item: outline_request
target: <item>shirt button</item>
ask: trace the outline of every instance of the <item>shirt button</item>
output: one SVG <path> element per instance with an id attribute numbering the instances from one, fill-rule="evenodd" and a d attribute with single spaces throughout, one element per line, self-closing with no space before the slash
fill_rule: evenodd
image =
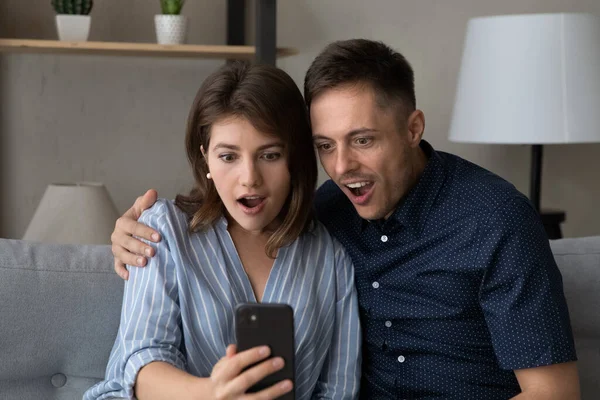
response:
<path id="1" fill-rule="evenodd" d="M 386 242 L 388 241 L 388 237 L 386 235 L 382 235 L 384 236 L 381 236 L 381 240 L 382 242 Z"/>
<path id="2" fill-rule="evenodd" d="M 390 327 L 392 326 L 392 322 L 390 321 L 386 321 L 385 324 L 385 326 L 389 328 Z"/>
<path id="3" fill-rule="evenodd" d="M 401 355 L 401 356 L 398 357 L 398 361 L 401 363 L 403 363 L 405 361 L 405 357 Z"/>
<path id="4" fill-rule="evenodd" d="M 375 282 L 372 283 L 372 287 L 376 289 L 380 288 L 379 287 L 379 283 L 375 281 Z"/>

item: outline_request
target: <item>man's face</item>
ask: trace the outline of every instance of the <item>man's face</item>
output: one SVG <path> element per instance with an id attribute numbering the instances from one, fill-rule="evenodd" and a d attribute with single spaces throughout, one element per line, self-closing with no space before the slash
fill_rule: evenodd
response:
<path id="1" fill-rule="evenodd" d="M 374 91 L 367 85 L 352 85 L 327 90 L 315 98 L 311 104 L 310 112 L 314 141 L 322 164 L 326 172 L 348 197 L 362 218 L 372 220 L 386 218 L 393 212 L 401 199 L 416 182 L 426 163 L 426 158 L 418 146 L 424 129 L 424 119 L 422 111 L 416 110 L 407 118 L 401 118 L 401 107 L 391 105 L 385 109 L 377 104 Z"/>

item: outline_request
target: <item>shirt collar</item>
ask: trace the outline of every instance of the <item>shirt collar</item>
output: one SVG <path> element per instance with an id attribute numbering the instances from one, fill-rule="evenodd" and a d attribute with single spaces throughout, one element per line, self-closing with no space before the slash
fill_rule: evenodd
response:
<path id="1" fill-rule="evenodd" d="M 443 184 L 446 176 L 444 160 L 433 148 L 427 141 L 421 139 L 420 146 L 426 155 L 428 159 L 426 166 L 416 185 L 407 193 L 391 216 L 386 220 L 369 221 L 361 218 L 361 222 L 357 226 L 360 230 L 364 230 L 370 223 L 378 225 L 382 230 L 393 229 L 397 226 L 406 227 L 417 239 L 421 234 L 424 226 L 427 220 L 428 215 Z"/>

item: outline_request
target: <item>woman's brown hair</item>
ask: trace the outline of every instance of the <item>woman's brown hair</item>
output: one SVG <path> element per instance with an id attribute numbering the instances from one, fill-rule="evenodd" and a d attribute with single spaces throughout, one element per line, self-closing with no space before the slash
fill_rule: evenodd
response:
<path id="1" fill-rule="evenodd" d="M 279 138 L 284 141 L 291 181 L 291 190 L 280 215 L 282 223 L 269 237 L 266 246 L 266 254 L 273 258 L 279 248 L 288 245 L 309 229 L 313 221 L 313 201 L 318 172 L 307 110 L 301 92 L 288 74 L 274 66 L 237 61 L 223 66 L 204 81 L 195 98 L 188 119 L 185 143 L 187 155 L 195 177 L 195 186 L 188 195 L 178 195 L 174 203 L 189 216 L 189 232 L 201 231 L 215 223 L 225 213 L 225 208 L 212 182 L 207 179 L 208 166 L 200 148 L 209 149 L 211 126 L 218 121 L 231 117 L 245 118 L 259 131 Z"/>

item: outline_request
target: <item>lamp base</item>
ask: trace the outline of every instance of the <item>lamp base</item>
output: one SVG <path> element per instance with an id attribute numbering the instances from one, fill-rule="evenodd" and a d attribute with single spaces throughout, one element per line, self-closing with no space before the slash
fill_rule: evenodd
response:
<path id="1" fill-rule="evenodd" d="M 549 239 L 553 240 L 563 238 L 561 229 L 560 224 L 565 221 L 566 217 L 566 213 L 564 211 L 554 210 L 542 210 L 540 213 L 541 220 L 544 226 L 546 232 Z"/>

